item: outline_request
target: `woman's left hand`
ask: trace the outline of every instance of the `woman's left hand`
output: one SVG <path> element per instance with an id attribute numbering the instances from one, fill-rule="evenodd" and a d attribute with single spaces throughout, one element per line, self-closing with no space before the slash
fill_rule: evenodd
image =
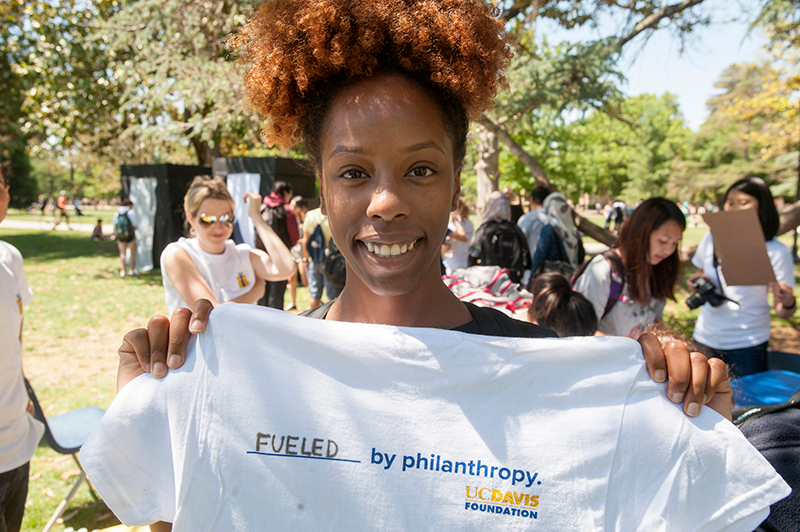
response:
<path id="1" fill-rule="evenodd" d="M 732 421 L 732 392 L 726 366 L 719 358 L 708 358 L 700 352 L 690 352 L 685 342 L 673 341 L 662 348 L 661 343 L 655 335 L 648 333 L 643 333 L 638 340 L 642 347 L 648 370 L 652 379 L 657 382 L 668 381 L 667 397 L 674 403 L 683 403 L 683 409 L 687 416 L 694 417 L 700 413 L 703 405 L 707 405 L 728 419 Z"/>
<path id="2" fill-rule="evenodd" d="M 791 287 L 783 283 L 775 281 L 769 284 L 770 289 L 772 290 L 776 312 L 780 318 L 787 318 L 794 314 L 796 307 L 796 301 Z M 780 309 L 778 306 L 780 304 Z"/>

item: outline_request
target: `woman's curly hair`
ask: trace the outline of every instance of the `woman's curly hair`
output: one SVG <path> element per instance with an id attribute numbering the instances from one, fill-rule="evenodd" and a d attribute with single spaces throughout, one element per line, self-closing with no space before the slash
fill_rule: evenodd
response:
<path id="1" fill-rule="evenodd" d="M 240 59 L 248 65 L 244 80 L 249 103 L 266 118 L 264 134 L 268 143 L 288 148 L 303 139 L 314 163 L 318 164 L 320 135 L 323 121 L 331 100 L 344 88 L 366 77 L 381 73 L 401 73 L 418 84 L 441 105 L 446 121 L 450 106 L 460 108 L 465 123 L 468 115 L 476 117 L 490 106 L 499 86 L 504 84 L 503 71 L 511 55 L 506 42 L 503 24 L 486 4 L 478 0 L 269 0 L 261 6 L 233 40 L 241 49 Z M 450 129 L 462 130 L 460 123 Z"/>

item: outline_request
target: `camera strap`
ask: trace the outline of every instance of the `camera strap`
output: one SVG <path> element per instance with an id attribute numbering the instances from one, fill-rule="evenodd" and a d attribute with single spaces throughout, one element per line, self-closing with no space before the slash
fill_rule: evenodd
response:
<path id="1" fill-rule="evenodd" d="M 723 280 L 719 262 L 718 258 L 715 252 L 713 254 L 713 264 L 717 278 L 722 297 L 726 300 L 732 302 L 741 308 L 739 302 L 727 297 L 723 284 Z"/>

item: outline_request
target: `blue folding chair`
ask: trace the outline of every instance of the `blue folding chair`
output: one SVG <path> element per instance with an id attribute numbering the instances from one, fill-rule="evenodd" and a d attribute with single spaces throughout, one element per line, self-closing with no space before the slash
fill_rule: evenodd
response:
<path id="1" fill-rule="evenodd" d="M 50 447 L 60 454 L 72 456 L 81 471 L 77 481 L 68 494 L 61 502 L 42 532 L 49 532 L 64 512 L 67 506 L 76 493 L 81 484 L 85 480 L 93 498 L 99 500 L 86 475 L 78 458 L 78 453 L 90 434 L 98 424 L 105 411 L 99 407 L 89 406 L 72 410 L 66 413 L 46 418 L 29 381 L 25 378 L 25 384 L 29 398 L 33 402 L 35 413 L 35 418 L 43 423 L 45 427 L 45 439 Z"/>

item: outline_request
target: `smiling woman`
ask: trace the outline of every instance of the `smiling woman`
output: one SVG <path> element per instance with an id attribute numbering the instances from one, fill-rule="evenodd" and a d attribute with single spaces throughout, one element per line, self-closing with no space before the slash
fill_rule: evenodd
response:
<path id="1" fill-rule="evenodd" d="M 294 264 L 289 251 L 269 226 L 264 223 L 259 213 L 261 197 L 250 191 L 245 197 L 249 207 L 248 212 L 269 253 L 242 244 L 237 246 L 230 238 L 233 231 L 233 201 L 223 181 L 199 175 L 191 184 L 184 199 L 184 211 L 187 225 L 193 238 L 183 238 L 167 246 L 161 256 L 161 267 L 167 307 L 170 314 L 177 308 L 193 308 L 198 299 L 207 299 L 215 306 L 226 302 L 255 303 L 264 293 L 264 281 L 283 280 L 294 272 Z"/>

